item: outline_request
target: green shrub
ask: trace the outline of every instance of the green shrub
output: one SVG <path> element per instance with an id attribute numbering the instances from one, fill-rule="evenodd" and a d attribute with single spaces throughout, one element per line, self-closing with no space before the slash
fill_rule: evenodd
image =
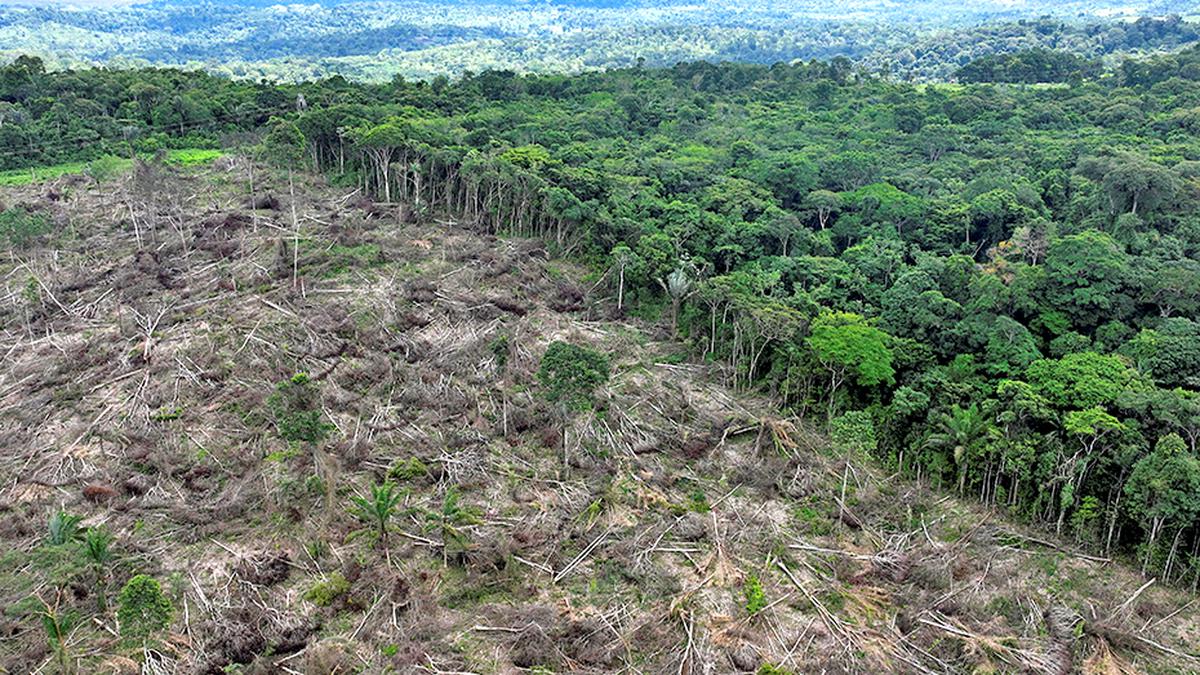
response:
<path id="1" fill-rule="evenodd" d="M 387 261 L 379 244 L 362 244 L 354 246 L 318 244 L 302 245 L 302 254 L 310 260 L 305 266 L 306 270 L 312 269 L 324 278 L 333 278 L 357 269 L 375 267 Z"/>
<path id="2" fill-rule="evenodd" d="M 833 443 L 840 449 L 851 452 L 872 453 L 877 449 L 878 444 L 874 422 L 870 414 L 865 411 L 850 411 L 832 420 L 830 432 Z"/>
<path id="3" fill-rule="evenodd" d="M 320 607 L 327 607 L 350 591 L 350 583 L 341 573 L 335 571 L 329 575 L 327 579 L 314 585 L 305 593 L 304 599 Z"/>
<path id="4" fill-rule="evenodd" d="M 500 335 L 493 340 L 490 344 L 490 350 L 496 360 L 496 369 L 498 373 L 503 373 L 507 365 L 510 351 L 510 338 L 506 335 Z"/>
<path id="5" fill-rule="evenodd" d="M 118 618 L 121 636 L 132 641 L 144 642 L 163 631 L 170 625 L 173 612 L 173 605 L 164 595 L 158 581 L 148 575 L 140 574 L 130 579 L 121 590 L 118 599 Z"/>
<path id="6" fill-rule="evenodd" d="M 98 183 L 104 183 L 116 177 L 121 173 L 128 170 L 132 164 L 130 160 L 117 157 L 113 155 L 105 155 L 89 162 L 85 169 L 86 173 L 90 176 Z"/>
<path id="7" fill-rule="evenodd" d="M 747 577 L 743 585 L 743 589 L 747 614 L 754 616 L 764 609 L 768 604 L 766 598 L 765 592 L 759 579 L 756 575 L 750 573 Z"/>
<path id="8" fill-rule="evenodd" d="M 45 216 L 31 213 L 23 209 L 17 208 L 11 208 L 0 212 L 0 241 L 12 247 L 20 248 L 29 245 L 38 237 L 50 231 L 50 222 Z"/>
<path id="9" fill-rule="evenodd" d="M 537 376 L 547 400 L 573 410 L 584 410 L 592 406 L 592 396 L 595 388 L 608 380 L 610 376 L 610 365 L 607 356 L 593 350 L 559 341 L 551 344 L 546 351 Z"/>
<path id="10" fill-rule="evenodd" d="M 316 386 L 305 373 L 298 373 L 291 378 L 277 384 L 275 393 L 268 398 L 267 405 L 273 416 L 280 437 L 290 442 L 318 443 L 326 438 L 333 427 L 324 421 L 319 401 L 319 393 Z"/>
<path id="11" fill-rule="evenodd" d="M 829 534 L 833 528 L 832 520 L 821 510 L 812 506 L 798 506 L 794 512 L 794 517 L 804 526 L 807 533 L 817 536 L 823 536 Z"/>
<path id="12" fill-rule="evenodd" d="M 411 480 L 424 477 L 429 475 L 429 467 L 422 461 L 414 456 L 410 458 L 399 460 L 389 469 L 388 477 L 394 480 L 401 481 Z"/>

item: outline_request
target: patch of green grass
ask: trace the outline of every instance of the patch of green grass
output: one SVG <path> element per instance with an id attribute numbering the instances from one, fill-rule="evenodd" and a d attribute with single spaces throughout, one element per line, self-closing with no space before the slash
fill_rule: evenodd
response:
<path id="1" fill-rule="evenodd" d="M 0 557 L 0 570 L 6 570 L 0 576 L 0 585 L 14 593 L 28 594 L 34 592 L 41 582 L 49 582 L 54 586 L 64 586 L 72 581 L 79 572 L 81 560 L 79 550 L 75 544 L 58 546 L 48 545 L 41 545 L 31 551 L 11 550 Z M 12 607 L 7 607 L 4 612 L 14 611 Z M 36 570 L 36 573 L 28 573 L 29 569 Z"/>
<path id="2" fill-rule="evenodd" d="M 67 174 L 82 174 L 87 166 L 87 162 L 72 162 L 48 166 L 9 170 L 0 172 L 0 186 L 10 186 L 25 185 L 44 180 L 52 179 Z"/>
<path id="3" fill-rule="evenodd" d="M 845 604 L 845 597 L 839 590 L 831 589 L 821 595 L 820 601 L 830 612 L 835 613 L 841 612 L 844 608 Z"/>
<path id="4" fill-rule="evenodd" d="M 688 361 L 689 355 L 685 352 L 675 352 L 664 356 L 658 360 L 661 363 L 671 365 L 678 365 L 686 363 Z"/>
<path id="5" fill-rule="evenodd" d="M 367 269 L 381 266 L 385 261 L 379 244 L 361 244 L 352 246 L 334 245 L 326 247 L 318 242 L 302 244 L 302 249 L 315 249 L 305 268 L 319 267 L 319 275 L 326 279 L 336 277 L 357 269 Z"/>
<path id="6" fill-rule="evenodd" d="M 707 497 L 704 491 L 701 487 L 690 484 L 684 484 L 682 487 L 685 493 L 685 499 L 683 504 L 671 504 L 671 510 L 673 514 L 680 515 L 689 512 L 693 512 L 703 514 L 709 512 L 711 507 L 708 502 Z"/>
<path id="7" fill-rule="evenodd" d="M 629 579 L 626 575 L 626 570 L 611 561 L 605 561 L 599 565 L 595 574 L 587 580 L 587 595 L 606 601 L 610 600 L 620 593 L 624 585 Z"/>
<path id="8" fill-rule="evenodd" d="M 451 609 L 460 609 L 478 606 L 487 602 L 505 602 L 512 600 L 514 589 L 512 585 L 514 580 L 504 575 L 491 580 L 472 577 L 464 572 L 449 567 L 444 574 L 444 578 L 447 582 L 441 600 L 442 605 Z"/>
<path id="9" fill-rule="evenodd" d="M 997 596 L 987 603 L 985 608 L 988 613 L 994 616 L 1002 616 L 1007 620 L 1010 626 L 1016 626 L 1021 624 L 1023 617 L 1021 605 L 1008 596 Z"/>
<path id="10" fill-rule="evenodd" d="M 54 179 L 66 175 L 85 173 L 91 162 L 78 161 L 37 167 L 0 171 L 0 186 L 16 186 Z M 224 153 L 220 150 L 191 148 L 168 150 L 166 156 L 167 162 L 179 166 L 187 167 L 205 164 L 221 157 Z M 128 171 L 132 166 L 132 160 L 122 158 L 119 164 L 113 164 L 120 171 Z"/>
<path id="11" fill-rule="evenodd" d="M 264 461 L 269 462 L 282 463 L 299 455 L 299 449 L 294 445 L 289 445 L 287 448 L 271 452 L 264 457 Z"/>
<path id="12" fill-rule="evenodd" d="M 822 511 L 812 506 L 800 506 L 794 510 L 794 516 L 804 528 L 807 533 L 816 536 L 824 536 L 832 532 L 832 520 Z"/>
<path id="13" fill-rule="evenodd" d="M 221 157 L 224 153 L 220 150 L 210 149 L 191 148 L 187 149 L 168 150 L 167 154 L 167 161 L 181 166 L 193 166 L 201 164 L 206 164 Z"/>
<path id="14" fill-rule="evenodd" d="M 707 497 L 701 488 L 697 488 L 688 494 L 688 509 L 697 513 L 707 513 L 711 510 L 708 502 Z"/>

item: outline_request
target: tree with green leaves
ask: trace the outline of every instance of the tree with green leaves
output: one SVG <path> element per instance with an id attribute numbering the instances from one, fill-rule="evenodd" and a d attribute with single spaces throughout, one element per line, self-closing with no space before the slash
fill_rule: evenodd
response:
<path id="1" fill-rule="evenodd" d="M 837 193 L 827 190 L 815 190 L 807 195 L 804 202 L 805 207 L 816 216 L 817 222 L 821 230 L 827 229 L 833 217 L 843 206 L 841 198 Z"/>
<path id="2" fill-rule="evenodd" d="M 827 397 L 829 419 L 833 418 L 837 404 L 837 398 L 841 388 L 848 380 L 867 388 L 893 382 L 894 371 L 892 365 L 893 355 L 888 334 L 872 325 L 870 321 L 855 313 L 828 311 L 822 312 L 813 320 L 806 343 L 828 375 Z"/>
<path id="3" fill-rule="evenodd" d="M 939 354 L 954 354 L 959 346 L 948 328 L 958 323 L 963 311 L 959 303 L 944 296 L 936 282 L 926 272 L 914 270 L 903 274 L 892 286 L 882 293 L 880 298 L 881 324 L 891 335 L 910 338 L 929 345 Z"/>
<path id="4" fill-rule="evenodd" d="M 831 155 L 822 161 L 820 167 L 820 177 L 826 188 L 842 191 L 854 190 L 874 182 L 878 179 L 881 170 L 879 158 L 866 151 L 852 150 Z"/>
<path id="5" fill-rule="evenodd" d="M 1050 243 L 1045 260 L 1046 305 L 1066 313 L 1076 327 L 1090 328 L 1098 324 L 1101 318 L 1115 318 L 1113 312 L 1121 307 L 1118 303 L 1129 272 L 1127 254 L 1111 236 L 1095 230 L 1089 230 L 1081 233 L 1060 238 Z"/>
<path id="6" fill-rule="evenodd" d="M 1003 476 L 1009 479 L 1007 490 L 1010 506 L 1020 505 L 1023 495 L 1022 487 L 1028 488 L 1034 479 L 1037 468 L 1035 459 L 1039 455 L 1057 456 L 1053 449 L 1045 447 L 1048 443 L 1057 444 L 1058 438 L 1037 433 L 1042 429 L 1057 425 L 1059 415 L 1053 405 L 1030 384 L 1017 380 L 1001 380 L 997 387 L 995 399 L 988 405 L 995 421 L 998 435 L 994 442 L 999 464 L 996 482 Z M 993 496 L 998 490 L 995 484 L 992 490 Z"/>
<path id="7" fill-rule="evenodd" d="M 991 374 L 999 376 L 1014 376 L 1024 372 L 1033 363 L 1042 357 L 1035 338 L 1025 326 L 1008 316 L 996 316 L 988 328 L 983 365 Z"/>
<path id="8" fill-rule="evenodd" d="M 1152 377 L 1157 385 L 1168 388 L 1183 387 L 1196 388 L 1200 383 L 1200 324 L 1182 316 L 1162 320 L 1155 329 L 1146 328 L 1118 348 L 1118 353 L 1131 359 L 1139 370 Z"/>
<path id="9" fill-rule="evenodd" d="M 1060 535 L 1067 511 L 1078 507 L 1082 496 L 1080 490 L 1091 470 L 1101 458 L 1102 442 L 1107 436 L 1127 430 L 1125 424 L 1096 405 L 1088 409 L 1072 411 L 1066 414 L 1063 423 L 1064 430 L 1078 439 L 1080 446 L 1076 453 L 1060 462 L 1055 482 L 1060 491 L 1056 531 Z"/>
<path id="10" fill-rule="evenodd" d="M 549 402 L 560 405 L 569 410 L 581 411 L 591 407 L 594 390 L 608 380 L 610 372 L 609 359 L 604 355 L 588 348 L 559 341 L 550 344 L 543 357 L 537 376 L 545 397 Z"/>
<path id="11" fill-rule="evenodd" d="M 274 117 L 267 124 L 267 130 L 262 142 L 264 155 L 267 160 L 290 171 L 296 169 L 304 161 L 306 154 L 305 149 L 307 141 L 297 125 L 293 122 L 283 118 Z"/>
<path id="12" fill-rule="evenodd" d="M 549 345 L 542 359 L 537 375 L 544 399 L 557 406 L 561 420 L 564 464 L 568 453 L 567 436 L 567 424 L 571 412 L 579 412 L 590 408 L 593 403 L 593 395 L 596 388 L 608 381 L 610 374 L 610 364 L 607 356 L 591 349 L 556 340 Z"/>
<path id="13" fill-rule="evenodd" d="M 1164 573 L 1169 579 L 1181 532 L 1186 528 L 1192 526 L 1200 515 L 1200 459 L 1189 453 L 1183 440 L 1177 434 L 1168 434 L 1160 438 L 1153 451 L 1137 463 L 1124 487 L 1129 510 L 1145 527 L 1148 537 L 1142 565 L 1142 574 L 1146 573 L 1156 543 L 1164 530 L 1175 528 L 1176 532 Z"/>
<path id="14" fill-rule="evenodd" d="M 917 134 L 919 146 L 929 162 L 937 162 L 949 152 L 957 150 L 962 141 L 959 132 L 953 125 L 941 123 L 925 124 Z"/>
<path id="15" fill-rule="evenodd" d="M 1175 260 L 1165 261 L 1140 257 L 1135 259 L 1132 269 L 1132 280 L 1137 288 L 1137 299 L 1142 303 L 1155 307 L 1160 317 L 1167 319 L 1177 314 L 1185 316 L 1196 316 L 1200 309 L 1200 262 L 1193 260 Z"/>
<path id="16" fill-rule="evenodd" d="M 1122 152 L 1111 156 L 1087 157 L 1080 160 L 1077 168 L 1080 173 L 1101 184 L 1107 194 L 1110 208 L 1114 215 L 1124 212 L 1135 215 L 1141 215 L 1152 212 L 1165 203 L 1175 198 L 1181 187 L 1178 176 L 1167 167 L 1134 153 Z"/>
<path id="17" fill-rule="evenodd" d="M 1190 451 L 1194 455 L 1200 454 L 1200 393 L 1183 388 L 1165 389 L 1155 388 L 1125 391 L 1118 400 L 1118 405 L 1137 414 L 1182 436 L 1188 442 Z"/>
<path id="18" fill-rule="evenodd" d="M 1113 404 L 1124 392 L 1146 388 L 1145 379 L 1119 356 L 1103 355 L 1090 350 L 1065 355 L 1060 359 L 1041 359 L 1030 364 L 1026 372 L 1027 381 L 1042 395 L 1055 405 L 1065 409 L 1083 409 Z"/>

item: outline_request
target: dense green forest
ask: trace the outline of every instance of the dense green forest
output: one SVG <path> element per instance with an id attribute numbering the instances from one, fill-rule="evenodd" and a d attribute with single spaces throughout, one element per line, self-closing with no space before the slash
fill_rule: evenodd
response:
<path id="1" fill-rule="evenodd" d="M 817 0 L 779 4 L 757 0 L 732 6 L 714 1 L 646 0 L 606 2 L 506 3 L 432 3 L 419 0 L 347 1 L 296 4 L 238 1 L 199 3 L 160 0 L 146 3 L 92 6 L 0 4 L 0 57 L 35 53 L 57 68 L 103 64 L 188 66 L 242 78 L 299 81 L 337 73 L 356 80 L 386 81 L 395 75 L 424 78 L 506 68 L 519 72 L 574 72 L 636 65 L 663 66 L 694 60 L 758 63 L 847 57 L 869 71 L 914 80 L 945 80 L 973 59 L 1039 48 L 1063 50 L 1091 59 L 1176 50 L 1198 40 L 1194 19 L 1200 10 L 1194 0 L 1134 4 L 1105 0 L 1052 3 L 951 3 L 944 0 L 892 3 L 863 0 L 839 3 Z"/>
<path id="2" fill-rule="evenodd" d="M 794 413 L 829 424 L 836 440 L 868 449 L 895 470 L 974 498 L 1106 552 L 1125 552 L 1162 577 L 1195 587 L 1200 570 L 1200 322 L 1200 49 L 1127 63 L 1098 78 L 1085 61 L 1066 86 L 900 84 L 865 76 L 844 60 L 773 66 L 690 63 L 667 69 L 634 68 L 579 75 L 524 76 L 491 71 L 458 79 L 366 85 L 335 78 L 292 86 L 247 83 L 173 70 L 45 72 L 39 60 L 24 58 L 0 70 L 0 143 L 5 168 L 178 146 L 253 145 L 289 168 L 313 170 L 421 214 L 455 217 L 489 233 L 538 237 L 591 265 L 615 312 L 654 317 L 691 346 L 694 358 L 721 364 L 729 385 L 770 393 Z M 10 208 L 5 221 L 27 217 Z"/>

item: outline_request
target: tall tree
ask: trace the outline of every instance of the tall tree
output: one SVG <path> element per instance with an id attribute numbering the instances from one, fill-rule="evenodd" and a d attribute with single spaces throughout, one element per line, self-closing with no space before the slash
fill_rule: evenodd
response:
<path id="1" fill-rule="evenodd" d="M 1178 535 L 1183 529 L 1192 525 L 1200 514 L 1200 460 L 1188 453 L 1186 444 L 1177 434 L 1168 434 L 1160 439 L 1152 452 L 1136 464 L 1124 488 L 1127 496 L 1130 510 L 1146 528 L 1147 540 L 1142 566 L 1142 574 L 1146 573 L 1157 541 L 1164 529 L 1173 528 L 1177 531 L 1164 573 L 1169 577 L 1178 542 Z"/>
<path id="2" fill-rule="evenodd" d="M 892 382 L 895 372 L 892 366 L 893 355 L 888 334 L 872 325 L 868 320 L 858 314 L 846 312 L 824 311 L 813 320 L 806 343 L 828 375 L 828 412 L 831 420 L 836 410 L 838 393 L 845 382 L 851 380 L 864 388 Z"/>

